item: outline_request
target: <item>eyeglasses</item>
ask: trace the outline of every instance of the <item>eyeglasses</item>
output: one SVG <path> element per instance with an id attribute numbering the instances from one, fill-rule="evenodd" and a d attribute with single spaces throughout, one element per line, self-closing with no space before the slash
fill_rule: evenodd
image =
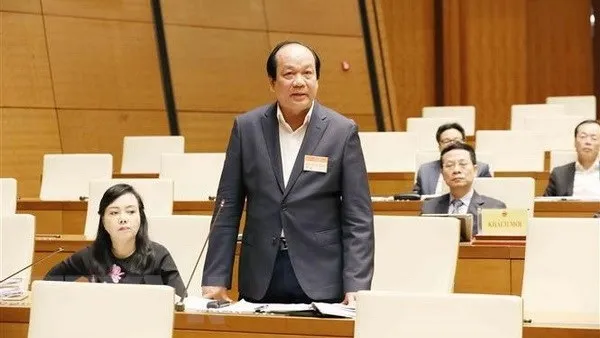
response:
<path id="1" fill-rule="evenodd" d="M 443 169 L 450 170 L 455 168 L 457 164 L 461 169 L 464 169 L 471 165 L 471 162 L 461 161 L 457 162 L 447 162 L 443 163 Z"/>
<path id="2" fill-rule="evenodd" d="M 457 139 L 442 139 L 438 142 L 442 145 L 445 145 L 456 142 L 463 143 L 463 139 L 455 138 Z"/>

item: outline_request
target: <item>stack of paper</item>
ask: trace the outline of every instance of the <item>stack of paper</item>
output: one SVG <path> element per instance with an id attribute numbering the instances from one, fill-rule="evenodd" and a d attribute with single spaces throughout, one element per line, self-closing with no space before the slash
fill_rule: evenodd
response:
<path id="1" fill-rule="evenodd" d="M 0 299 L 5 300 L 20 300 L 26 297 L 27 293 L 23 286 L 23 279 L 16 277 L 17 278 L 12 278 L 0 284 Z"/>
<path id="2" fill-rule="evenodd" d="M 356 308 L 338 303 L 331 304 L 329 303 L 312 303 L 312 305 L 316 311 L 320 314 L 324 316 L 340 317 L 345 318 L 356 318 Z"/>

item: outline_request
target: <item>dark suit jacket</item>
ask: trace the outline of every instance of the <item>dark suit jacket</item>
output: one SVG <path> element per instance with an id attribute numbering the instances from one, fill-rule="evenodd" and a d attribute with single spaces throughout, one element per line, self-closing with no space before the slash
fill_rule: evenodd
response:
<path id="1" fill-rule="evenodd" d="M 571 162 L 562 166 L 555 167 L 551 172 L 549 179 L 548 185 L 544 193 L 544 196 L 573 196 L 573 189 L 575 173 L 575 162 Z"/>
<path id="2" fill-rule="evenodd" d="M 478 216 L 477 212 L 478 208 L 485 209 L 503 209 L 507 207 L 504 202 L 479 194 L 475 190 L 467 210 L 468 213 L 473 215 L 473 234 L 477 233 Z M 424 201 L 422 205 L 421 214 L 448 214 L 450 199 L 449 194 L 445 194 L 440 196 Z"/>
<path id="3" fill-rule="evenodd" d="M 415 184 L 413 188 L 413 192 L 420 195 L 426 195 L 435 194 L 435 191 L 441 170 L 440 160 L 434 161 L 422 164 L 418 170 Z M 492 177 L 488 164 L 481 162 L 477 162 L 478 168 L 477 177 Z"/>
<path id="4" fill-rule="evenodd" d="M 265 294 L 271 278 L 278 249 L 278 240 L 283 227 L 288 244 L 290 260 L 302 288 L 309 297 L 315 300 L 341 298 L 345 292 L 370 289 L 374 262 L 374 243 L 373 216 L 366 170 L 356 123 L 315 101 L 314 107 L 303 142 L 286 187 L 284 189 L 276 109 L 276 104 L 263 106 L 237 117 L 234 123 L 216 199 L 226 201 L 210 239 L 203 276 L 203 285 L 230 287 L 235 247 L 242 210 L 246 199 L 246 221 L 243 236 L 239 266 L 239 291 L 241 295 L 260 300 Z M 327 173 L 303 171 L 305 154 L 328 157 Z"/>

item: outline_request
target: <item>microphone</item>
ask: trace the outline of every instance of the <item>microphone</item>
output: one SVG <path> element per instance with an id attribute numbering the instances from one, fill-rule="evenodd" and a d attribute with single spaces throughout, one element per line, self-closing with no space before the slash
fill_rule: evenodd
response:
<path id="1" fill-rule="evenodd" d="M 185 307 L 184 300 L 186 298 L 188 289 L 190 285 L 191 281 L 198 266 L 202 256 L 207 246 L 209 239 L 210 238 L 216 222 L 218 218 L 225 203 L 225 199 L 222 199 L 219 205 L 216 213 L 210 225 L 208 234 L 204 242 L 201 250 L 199 254 L 192 272 L 185 287 L 184 292 L 181 296 L 179 301 L 175 303 L 175 310 L 179 312 L 185 311 Z"/>
<path id="2" fill-rule="evenodd" d="M 11 278 L 16 275 L 25 270 L 49 258 L 60 252 L 64 251 L 63 247 L 59 247 L 58 249 L 36 261 L 19 270 L 16 272 L 1 280 L 0 279 L 0 284 Z"/>

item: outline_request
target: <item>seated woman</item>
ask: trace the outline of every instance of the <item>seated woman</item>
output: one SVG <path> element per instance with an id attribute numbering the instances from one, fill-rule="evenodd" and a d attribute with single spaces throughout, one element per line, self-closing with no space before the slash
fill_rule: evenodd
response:
<path id="1" fill-rule="evenodd" d="M 100 202 L 99 210 L 100 220 L 96 238 L 92 245 L 77 252 L 62 262 L 53 267 L 43 279 L 48 280 L 60 280 L 73 281 L 81 277 L 85 277 L 91 282 L 170 285 L 174 288 L 177 295 L 182 296 L 186 290 L 175 263 L 167 249 L 160 244 L 150 241 L 148 233 L 148 225 L 143 203 L 140 196 L 129 184 L 117 184 L 108 189 L 104 194 Z"/>

